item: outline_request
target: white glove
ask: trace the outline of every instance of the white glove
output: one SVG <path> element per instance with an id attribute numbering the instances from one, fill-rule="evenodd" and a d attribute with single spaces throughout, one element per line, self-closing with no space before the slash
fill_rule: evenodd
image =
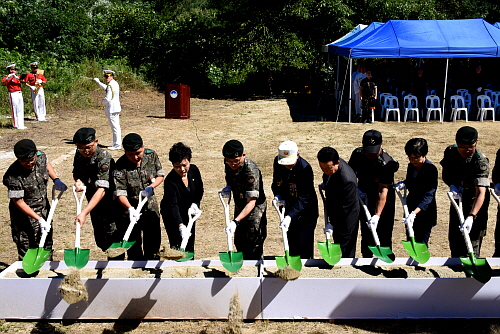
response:
<path id="1" fill-rule="evenodd" d="M 284 217 L 279 226 L 280 228 L 286 230 L 284 231 L 288 231 L 291 221 L 291 217 L 287 215 L 287 216 Z"/>
<path id="2" fill-rule="evenodd" d="M 482 90 L 482 87 L 478 87 L 477 90 L 479 92 L 483 91 Z"/>
<path id="3" fill-rule="evenodd" d="M 12 78 L 10 77 L 15 76 L 15 73 L 11 73 L 7 75 L 7 79 Z"/>
<path id="4" fill-rule="evenodd" d="M 373 229 L 373 228 L 376 229 L 378 225 L 378 222 L 380 218 L 378 215 L 373 215 L 369 221 L 367 223 L 370 228 Z"/>
<path id="5" fill-rule="evenodd" d="M 36 83 L 41 84 L 42 82 L 42 80 L 41 79 L 37 79 L 36 82 Z"/>
<path id="6" fill-rule="evenodd" d="M 54 188 L 59 191 L 66 191 L 68 189 L 66 185 L 58 178 L 54 179 Z"/>
<path id="7" fill-rule="evenodd" d="M 192 234 L 188 231 L 187 226 L 186 227 L 183 223 L 180 227 L 179 225 L 179 231 L 182 239 L 185 239 L 190 237 L 191 235 Z"/>
<path id="8" fill-rule="evenodd" d="M 149 197 L 153 195 L 153 190 L 154 190 L 152 186 L 149 186 L 145 188 L 141 193 L 142 196 L 145 197 Z"/>
<path id="9" fill-rule="evenodd" d="M 283 207 L 285 206 L 285 202 L 280 195 L 276 195 L 273 200 L 274 201 L 276 201 L 276 205 L 279 207 L 283 206 Z"/>
<path id="10" fill-rule="evenodd" d="M 324 230 L 324 233 L 329 233 L 331 236 L 333 233 L 333 225 L 332 227 L 331 223 L 328 222 L 323 230 Z"/>
<path id="11" fill-rule="evenodd" d="M 38 221 L 40 228 L 41 232 L 44 233 L 46 232 L 47 233 L 50 231 L 51 227 L 51 226 L 46 220 L 42 218 L 43 219 L 38 220 Z"/>
<path id="12" fill-rule="evenodd" d="M 460 230 L 463 231 L 464 227 L 466 229 L 469 234 L 472 228 L 473 223 L 473 219 L 470 215 L 469 217 L 467 217 L 463 224 L 460 226 Z"/>
<path id="13" fill-rule="evenodd" d="M 129 217 L 130 221 L 135 220 L 136 222 L 139 221 L 141 214 L 141 213 L 137 211 L 134 207 L 133 208 L 132 206 L 128 208 Z"/>
<path id="14" fill-rule="evenodd" d="M 95 77 L 97 78 L 93 78 L 94 81 L 98 83 L 100 83 L 100 82 L 99 78 Z"/>
<path id="15" fill-rule="evenodd" d="M 451 185 L 450 188 L 450 192 L 454 193 L 453 194 L 453 198 L 456 199 L 461 199 L 463 188 L 459 187 L 458 189 L 455 185 Z"/>
<path id="16" fill-rule="evenodd" d="M 226 185 L 221 191 L 223 199 L 224 198 L 229 198 L 230 196 L 231 191 L 231 187 L 228 185 Z"/>
<path id="17" fill-rule="evenodd" d="M 411 229 L 413 226 L 414 221 L 416 217 L 416 216 L 415 212 L 412 211 L 408 216 L 407 218 L 403 219 L 403 223 L 408 225 Z"/>
<path id="18" fill-rule="evenodd" d="M 33 89 L 33 92 L 36 88 L 36 86 L 29 86 L 32 91 Z"/>
<path id="19" fill-rule="evenodd" d="M 400 191 L 404 190 L 406 186 L 405 185 L 404 181 L 400 181 L 392 186 L 396 190 L 400 190 Z"/>
<path id="20" fill-rule="evenodd" d="M 188 210 L 188 216 L 195 216 L 202 212 L 201 211 L 198 207 L 196 203 L 192 203 L 189 209 Z"/>
<path id="21" fill-rule="evenodd" d="M 497 196 L 500 196 L 500 183 L 497 183 L 494 188 L 494 191 Z"/>
<path id="22" fill-rule="evenodd" d="M 230 234 L 234 234 L 236 230 L 237 226 L 236 222 L 233 220 L 229 222 L 228 226 L 225 227 L 225 229 L 226 233 Z"/>

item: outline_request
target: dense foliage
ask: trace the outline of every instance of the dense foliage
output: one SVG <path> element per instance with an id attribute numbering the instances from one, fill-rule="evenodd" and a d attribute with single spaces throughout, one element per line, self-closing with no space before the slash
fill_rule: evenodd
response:
<path id="1" fill-rule="evenodd" d="M 4 23 L 0 32 L 0 63 L 18 62 L 25 69 L 31 60 L 43 60 L 45 69 L 56 68 L 60 71 L 71 71 L 95 60 L 101 65 L 119 62 L 160 88 L 166 83 L 176 81 L 190 85 L 194 94 L 221 91 L 230 92 L 236 89 L 250 93 L 268 92 L 271 78 L 276 91 L 291 89 L 295 81 L 324 71 L 325 56 L 319 52 L 321 46 L 338 38 L 360 23 L 384 22 L 390 19 L 432 19 L 483 18 L 492 23 L 500 20 L 500 4 L 494 0 L 274 0 L 142 0 L 0 0 L 0 18 Z M 64 93 L 67 82 L 61 84 L 59 93 Z M 57 75 L 49 71 L 48 76 Z"/>

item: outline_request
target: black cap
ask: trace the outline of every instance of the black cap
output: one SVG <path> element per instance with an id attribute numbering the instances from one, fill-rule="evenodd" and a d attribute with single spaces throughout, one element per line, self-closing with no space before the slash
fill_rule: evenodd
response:
<path id="1" fill-rule="evenodd" d="M 458 144 L 471 145 L 475 143 L 477 141 L 478 137 L 478 133 L 476 129 L 472 127 L 468 126 L 464 126 L 459 129 L 456 134 L 456 143 Z"/>
<path id="2" fill-rule="evenodd" d="M 140 149 L 143 145 L 143 141 L 140 135 L 139 135 L 135 133 L 128 133 L 123 139 L 123 143 L 122 141 L 123 148 L 127 151 L 136 151 Z"/>
<path id="3" fill-rule="evenodd" d="M 35 143 L 32 140 L 28 139 L 23 139 L 19 141 L 14 145 L 14 153 L 17 159 L 30 159 L 36 154 L 37 150 Z"/>
<path id="4" fill-rule="evenodd" d="M 362 141 L 363 147 L 363 152 L 366 153 L 370 154 L 379 153 L 381 145 L 382 145 L 382 135 L 379 131 L 375 130 L 369 130 L 364 133 Z"/>
<path id="5" fill-rule="evenodd" d="M 237 140 L 231 140 L 227 142 L 226 142 L 222 150 L 222 153 L 225 158 L 235 158 L 239 157 L 243 155 L 244 148 L 241 142 Z"/>
<path id="6" fill-rule="evenodd" d="M 96 130 L 92 128 L 81 128 L 74 134 L 73 141 L 76 144 L 88 144 L 93 142 L 96 138 L 95 134 Z"/>

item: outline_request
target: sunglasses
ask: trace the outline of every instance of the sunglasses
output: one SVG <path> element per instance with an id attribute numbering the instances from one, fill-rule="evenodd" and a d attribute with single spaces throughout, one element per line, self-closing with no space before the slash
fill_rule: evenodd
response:
<path id="1" fill-rule="evenodd" d="M 107 78 L 111 76 L 112 75 L 104 75 L 104 78 Z"/>

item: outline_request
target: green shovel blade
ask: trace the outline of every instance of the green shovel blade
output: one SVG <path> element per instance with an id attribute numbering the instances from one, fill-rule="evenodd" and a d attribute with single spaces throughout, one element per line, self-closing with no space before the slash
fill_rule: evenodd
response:
<path id="1" fill-rule="evenodd" d="M 231 272 L 236 272 L 242 267 L 243 263 L 243 256 L 242 252 L 234 252 L 230 251 L 228 252 L 221 252 L 220 251 L 219 256 L 222 266 L 226 269 Z"/>
<path id="2" fill-rule="evenodd" d="M 338 263 L 342 257 L 342 254 L 341 249 L 339 244 L 332 243 L 329 239 L 325 242 L 318 242 L 318 247 L 320 254 L 325 261 L 332 266 Z"/>
<path id="3" fill-rule="evenodd" d="M 121 248 L 128 249 L 134 245 L 136 241 L 130 241 L 124 240 L 120 242 L 115 242 L 111 244 L 111 246 L 107 249 Z"/>
<path id="4" fill-rule="evenodd" d="M 469 253 L 469 256 L 465 257 L 460 257 L 461 262 L 462 262 L 467 273 L 468 273 L 478 281 L 482 283 L 487 283 L 490 279 L 492 275 L 492 270 L 489 264 L 485 258 L 476 258 L 474 253 Z"/>
<path id="5" fill-rule="evenodd" d="M 285 251 L 285 256 L 283 257 L 275 257 L 277 267 L 279 268 L 283 268 L 287 266 L 297 271 L 301 271 L 302 267 L 302 264 L 300 256 L 291 256 L 289 255 L 289 251 Z"/>
<path id="6" fill-rule="evenodd" d="M 423 243 L 416 242 L 414 237 L 411 237 L 409 242 L 404 240 L 403 239 L 402 243 L 409 256 L 419 263 L 423 264 L 427 262 L 430 258 L 430 253 L 426 245 Z"/>
<path id="7" fill-rule="evenodd" d="M 90 250 L 88 249 L 84 249 L 76 248 L 74 249 L 68 249 L 64 251 L 64 260 L 65 264 L 69 267 L 75 267 L 79 269 L 80 269 L 86 266 L 89 260 L 90 254 Z"/>
<path id="8" fill-rule="evenodd" d="M 383 247 L 379 245 L 375 246 L 368 246 L 368 247 L 376 257 L 385 262 L 389 263 L 393 263 L 395 259 L 395 256 L 392 251 L 390 247 Z"/>
<path id="9" fill-rule="evenodd" d="M 184 257 L 181 258 L 176 260 L 178 262 L 182 262 L 190 260 L 194 257 L 194 252 L 190 252 L 184 251 L 186 250 L 182 248 L 181 247 L 180 252 L 184 253 Z"/>
<path id="10" fill-rule="evenodd" d="M 39 270 L 42 266 L 47 260 L 52 250 L 43 248 L 42 246 L 38 248 L 32 248 L 28 249 L 22 261 L 22 265 L 23 269 L 27 274 L 31 274 Z"/>

